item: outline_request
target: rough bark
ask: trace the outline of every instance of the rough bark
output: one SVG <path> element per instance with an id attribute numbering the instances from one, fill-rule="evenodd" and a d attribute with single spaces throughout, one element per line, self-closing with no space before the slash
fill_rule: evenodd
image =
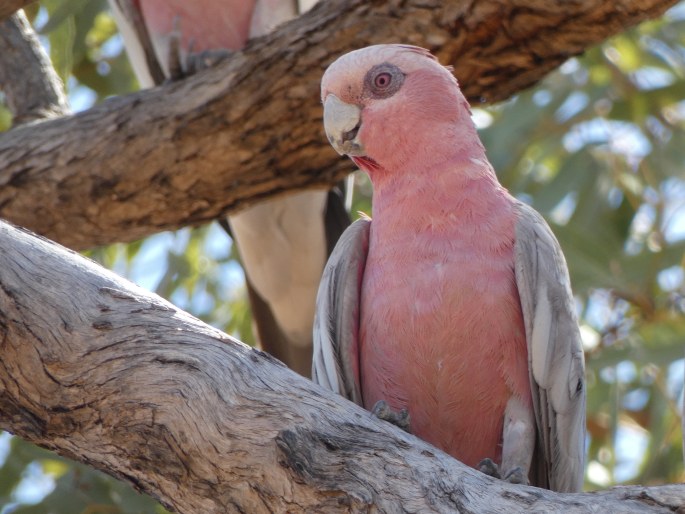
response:
<path id="1" fill-rule="evenodd" d="M 19 11 L 4 21 L 0 21 L 0 90 L 4 92 L 9 107 L 13 115 L 13 123 L 16 125 L 41 119 L 58 117 L 69 113 L 68 104 L 62 83 L 51 64 L 50 60 L 32 29 L 23 12 Z"/>
<path id="2" fill-rule="evenodd" d="M 685 508 L 685 486 L 623 487 L 601 492 L 564 495 L 494 480 L 467 467 L 438 450 L 295 374 L 267 354 L 247 347 L 71 251 L 0 222 L 0 410 L 0 428 L 126 480 L 179 513 L 270 512 L 551 512 L 577 513 L 596 512 L 598 503 L 603 512 L 670 512 Z"/>
<path id="3" fill-rule="evenodd" d="M 36 0 L 0 0 L 0 21 L 1 21 L 10 16 L 20 9 L 21 9 L 34 2 Z"/>
<path id="4" fill-rule="evenodd" d="M 491 0 L 485 1 L 443 0 L 331 0 L 262 38 L 256 40 L 218 66 L 180 82 L 106 102 L 84 113 L 13 130 L 0 138 L 0 216 L 75 248 L 136 239 L 157 231 L 205 222 L 259 200 L 285 191 L 332 184 L 351 169 L 350 164 L 335 155 L 322 135 L 318 83 L 324 67 L 343 52 L 369 44 L 398 40 L 431 48 L 445 64 L 453 64 L 467 96 L 473 101 L 498 101 L 534 83 L 564 60 L 642 20 L 658 16 L 676 0 L 585 0 L 570 2 L 559 0 Z"/>

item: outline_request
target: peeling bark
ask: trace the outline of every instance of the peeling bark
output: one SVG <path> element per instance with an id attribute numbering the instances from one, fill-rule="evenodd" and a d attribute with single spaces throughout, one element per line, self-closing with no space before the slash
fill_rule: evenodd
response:
<path id="1" fill-rule="evenodd" d="M 476 472 L 434 448 L 292 372 L 270 356 L 242 344 L 71 251 L 4 223 L 0 225 L 0 428 L 127 481 L 179 513 L 270 512 L 561 512 L 568 514 L 603 511 L 628 513 L 673 512 L 685 508 L 685 485 L 653 487 L 622 487 L 594 493 L 564 494 L 502 482 Z"/>
<path id="2" fill-rule="evenodd" d="M 619 0 L 615 1 L 509 0 L 467 1 L 411 0 L 403 1 L 331 0 L 269 34 L 254 41 L 218 66 L 182 81 L 121 98 L 112 99 L 84 113 L 13 130 L 0 138 L 0 216 L 78 249 L 119 241 L 131 241 L 158 231 L 206 222 L 269 196 L 295 190 L 333 184 L 352 169 L 350 163 L 336 156 L 322 134 L 318 83 L 325 66 L 347 50 L 371 44 L 398 40 L 430 48 L 445 63 L 453 66 L 470 101 L 499 101 L 536 82 L 566 59 L 642 20 L 658 16 L 676 0 Z"/>

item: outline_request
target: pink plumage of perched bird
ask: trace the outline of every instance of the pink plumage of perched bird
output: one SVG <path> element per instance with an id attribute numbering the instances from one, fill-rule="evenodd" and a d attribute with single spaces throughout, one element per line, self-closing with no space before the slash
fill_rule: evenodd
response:
<path id="1" fill-rule="evenodd" d="M 330 258 L 319 289 L 314 334 L 313 378 L 316 382 L 369 409 L 382 399 L 394 410 L 408 409 L 411 432 L 472 467 L 489 458 L 499 466 L 489 470 L 508 479 L 561 491 L 579 491 L 583 482 L 585 423 L 584 359 L 567 269 L 559 246 L 543 217 L 511 196 L 498 182 L 470 117 L 470 109 L 452 73 L 424 49 L 401 45 L 378 45 L 348 53 L 332 63 L 323 76 L 321 88 L 326 133 L 335 150 L 348 156 L 370 176 L 374 188 L 372 218 L 357 220 L 343 235 Z"/>

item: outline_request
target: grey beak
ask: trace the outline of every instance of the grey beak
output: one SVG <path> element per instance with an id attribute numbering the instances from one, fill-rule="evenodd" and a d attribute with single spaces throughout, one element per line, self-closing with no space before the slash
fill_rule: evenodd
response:
<path id="1" fill-rule="evenodd" d="M 363 146 L 358 138 L 358 134 L 361 122 L 361 109 L 356 105 L 345 103 L 333 94 L 329 94 L 324 104 L 324 127 L 329 141 L 335 150 L 342 155 L 357 156 L 361 156 L 365 155 Z"/>

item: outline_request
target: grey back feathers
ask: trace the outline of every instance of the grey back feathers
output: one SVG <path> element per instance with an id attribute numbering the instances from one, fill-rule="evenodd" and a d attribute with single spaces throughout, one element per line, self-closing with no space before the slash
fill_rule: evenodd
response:
<path id="1" fill-rule="evenodd" d="M 537 442 L 531 470 L 532 482 L 539 486 L 558 491 L 578 491 L 582 489 L 585 451 L 585 385 L 583 352 L 566 263 L 558 243 L 543 217 L 527 205 L 518 204 L 519 217 L 516 232 L 515 257 L 515 270 L 525 327 L 528 351 L 530 384 L 537 427 Z"/>
<path id="2" fill-rule="evenodd" d="M 362 406 L 362 399 L 359 381 L 358 341 L 361 286 L 368 249 L 370 219 L 360 219 L 353 223 L 342 235 L 330 257 L 324 271 L 318 292 L 314 325 L 312 378 L 314 382 Z"/>

